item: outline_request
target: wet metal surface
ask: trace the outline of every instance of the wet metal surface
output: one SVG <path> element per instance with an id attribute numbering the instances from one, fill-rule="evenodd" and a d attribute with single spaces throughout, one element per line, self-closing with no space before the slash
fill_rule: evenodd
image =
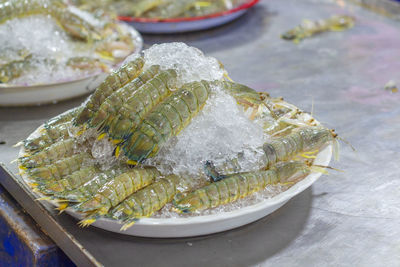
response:
<path id="1" fill-rule="evenodd" d="M 400 127 L 400 94 L 384 90 L 384 86 L 390 79 L 400 84 L 400 22 L 387 18 L 341 0 L 334 1 L 314 0 L 264 0 L 242 18 L 225 26 L 210 31 L 172 36 L 143 36 L 147 46 L 158 42 L 183 41 L 199 48 L 222 61 L 233 79 L 276 96 L 284 96 L 286 100 L 305 110 L 312 112 L 318 120 L 333 128 L 357 149 L 354 153 L 348 145 L 342 144 L 339 161 L 331 165 L 344 171 L 322 176 L 312 187 L 296 197 L 276 212 L 254 223 L 231 231 L 203 237 L 167 240 L 138 238 L 115 234 L 93 228 L 82 229 L 77 226 L 75 220 L 67 215 L 56 216 L 52 213 L 56 221 L 82 244 L 100 263 L 110 266 L 205 266 L 385 266 L 400 266 L 400 147 L 399 137 Z M 0 140 L 6 141 L 6 145 L 0 145 L 0 161 L 4 162 L 16 173 L 15 167 L 7 163 L 16 157 L 18 150 L 10 146 L 24 138 L 45 120 L 82 102 L 81 98 L 59 104 L 27 109 L 0 109 Z M 343 13 L 356 17 L 356 26 L 348 31 L 326 33 L 303 41 L 298 45 L 279 39 L 281 33 L 299 24 L 303 18 L 320 19 Z"/>

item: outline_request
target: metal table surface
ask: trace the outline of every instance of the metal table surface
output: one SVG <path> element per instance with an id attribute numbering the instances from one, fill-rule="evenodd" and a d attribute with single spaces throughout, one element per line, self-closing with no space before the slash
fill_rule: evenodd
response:
<path id="1" fill-rule="evenodd" d="M 331 164 L 344 172 L 331 171 L 330 175 L 324 175 L 311 187 L 291 200 L 283 207 L 269 216 L 241 228 L 209 236 L 181 239 L 155 239 L 139 238 L 112 233 L 91 227 L 84 229 L 78 227 L 74 219 L 65 214 L 58 216 L 51 210 L 52 222 L 65 230 L 84 251 L 94 256 L 99 263 L 108 266 L 277 266 L 400 266 L 400 143 L 398 139 L 400 128 L 400 93 L 394 93 L 384 90 L 384 85 L 390 80 L 400 81 L 400 22 L 396 21 L 343 1 L 293 0 L 264 0 L 242 18 L 225 26 L 210 31 L 172 36 L 143 36 L 147 45 L 158 42 L 184 41 L 219 59 L 225 66 L 233 79 L 259 90 L 265 90 L 274 96 L 284 96 L 286 100 L 305 110 L 312 111 L 316 118 L 335 130 L 356 148 L 356 153 L 347 145 L 343 144 L 340 151 L 340 161 Z M 8 163 L 17 156 L 18 149 L 11 146 L 26 137 L 45 120 L 81 103 L 84 97 L 52 105 L 27 108 L 0 108 L 0 139 L 7 143 L 0 146 L 0 159 L 16 174 L 16 167 Z M 323 34 L 296 44 L 278 39 L 282 32 L 296 25 L 304 18 L 321 18 L 344 12 L 354 15 L 357 20 L 355 28 L 344 32 Z M 57 240 L 57 234 L 49 234 L 78 265 L 84 264 L 70 246 Z"/>

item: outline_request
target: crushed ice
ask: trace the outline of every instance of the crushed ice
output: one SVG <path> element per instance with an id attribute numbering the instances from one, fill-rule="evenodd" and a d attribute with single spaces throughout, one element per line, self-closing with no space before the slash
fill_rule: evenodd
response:
<path id="1" fill-rule="evenodd" d="M 97 140 L 97 139 L 94 141 L 92 146 L 91 153 L 94 158 L 99 165 L 100 165 L 102 170 L 107 170 L 114 166 L 114 165 L 118 163 L 118 159 L 117 158 L 113 156 L 114 146 L 107 138 L 102 138 L 101 140 Z"/>
<path id="2" fill-rule="evenodd" d="M 218 60 L 212 57 L 208 57 L 203 54 L 203 52 L 196 48 L 187 45 L 183 43 L 174 42 L 172 43 L 157 44 L 144 51 L 143 50 L 145 61 L 145 69 L 153 65 L 160 65 L 162 70 L 171 69 L 177 70 L 178 75 L 179 85 L 190 82 L 204 80 L 210 81 L 222 79 L 224 72 Z"/>
<path id="3" fill-rule="evenodd" d="M 173 173 L 178 175 L 187 174 L 196 176 L 203 171 L 203 165 L 206 160 L 210 160 L 218 165 L 223 164 L 224 161 L 237 158 L 240 152 L 243 156 L 240 162 L 241 166 L 241 171 L 248 171 L 260 169 L 260 157 L 264 155 L 259 149 L 265 141 L 262 127 L 247 118 L 241 108 L 236 104 L 236 100 L 219 88 L 215 87 L 213 92 L 203 109 L 182 132 L 164 147 L 160 151 L 157 156 L 146 161 L 146 163 L 157 166 L 162 173 Z"/>

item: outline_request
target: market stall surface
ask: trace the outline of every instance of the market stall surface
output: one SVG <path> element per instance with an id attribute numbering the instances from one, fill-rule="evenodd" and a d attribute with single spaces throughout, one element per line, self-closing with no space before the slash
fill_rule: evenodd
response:
<path id="1" fill-rule="evenodd" d="M 319 121 L 332 128 L 355 147 L 355 153 L 347 144 L 341 144 L 340 161 L 331 165 L 345 172 L 331 171 L 331 175 L 322 177 L 313 186 L 296 197 L 275 213 L 249 225 L 233 230 L 208 236 L 182 239 L 151 239 L 130 237 L 93 228 L 80 229 L 73 218 L 65 214 L 57 216 L 55 211 L 50 211 L 51 227 L 46 228 L 52 237 L 76 263 L 88 263 L 118 266 L 205 266 L 291 266 L 296 265 L 319 266 L 398 266 L 400 262 L 399 244 L 400 228 L 399 190 L 400 144 L 398 140 L 400 129 L 400 93 L 395 90 L 385 90 L 384 86 L 390 79 L 400 83 L 399 64 L 400 22 L 374 13 L 343 1 L 272 1 L 263 1 L 242 18 L 225 26 L 211 31 L 171 36 L 145 36 L 146 46 L 156 42 L 183 41 L 219 59 L 225 66 L 234 80 L 260 90 L 268 91 L 272 96 L 284 96 L 287 101 L 313 113 Z M 17 157 L 18 149 L 11 147 L 46 120 L 81 103 L 83 98 L 53 105 L 31 108 L 0 109 L 0 139 L 6 143 L 0 146 L 0 160 L 16 174 L 17 168 L 9 162 Z M 305 18 L 320 19 L 343 13 L 356 17 L 355 27 L 347 31 L 326 33 L 304 40 L 298 44 L 279 39 L 280 34 L 297 25 Z M 11 193 L 19 191 L 3 173 L 1 181 Z M 29 207 L 33 207 L 27 196 L 15 195 Z"/>

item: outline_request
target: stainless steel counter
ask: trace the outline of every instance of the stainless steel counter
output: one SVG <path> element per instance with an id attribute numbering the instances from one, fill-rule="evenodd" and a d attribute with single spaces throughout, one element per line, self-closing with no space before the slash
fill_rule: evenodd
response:
<path id="1" fill-rule="evenodd" d="M 286 100 L 312 113 L 319 120 L 335 130 L 356 148 L 356 153 L 347 145 L 342 143 L 339 162 L 332 162 L 332 166 L 344 172 L 330 171 L 330 175 L 324 175 L 311 187 L 274 213 L 252 224 L 230 231 L 213 235 L 186 239 L 151 239 L 131 237 L 108 232 L 94 228 L 80 229 L 74 219 L 64 214 L 59 216 L 50 211 L 51 218 L 79 244 L 100 263 L 109 266 L 311 266 L 400 266 L 400 94 L 384 90 L 384 85 L 390 80 L 396 80 L 400 86 L 400 23 L 343 1 L 293 0 L 264 0 L 242 18 L 225 26 L 204 32 L 170 36 L 144 36 L 146 45 L 159 42 L 184 41 L 219 59 L 223 63 L 233 79 L 259 90 L 267 91 L 274 96 L 284 96 Z M 0 109 L 0 139 L 7 143 L 0 146 L 0 159 L 16 174 L 16 167 L 8 163 L 17 156 L 18 149 L 10 147 L 25 137 L 45 120 L 82 102 L 84 97 L 54 105 L 29 108 Z M 282 32 L 295 26 L 304 18 L 316 19 L 325 18 L 337 13 L 349 13 L 357 18 L 356 27 L 344 32 L 322 34 L 314 38 L 305 40 L 297 45 L 278 38 Z M 72 245 L 56 241 L 64 251 L 79 264 L 84 262 L 70 249 Z"/>

